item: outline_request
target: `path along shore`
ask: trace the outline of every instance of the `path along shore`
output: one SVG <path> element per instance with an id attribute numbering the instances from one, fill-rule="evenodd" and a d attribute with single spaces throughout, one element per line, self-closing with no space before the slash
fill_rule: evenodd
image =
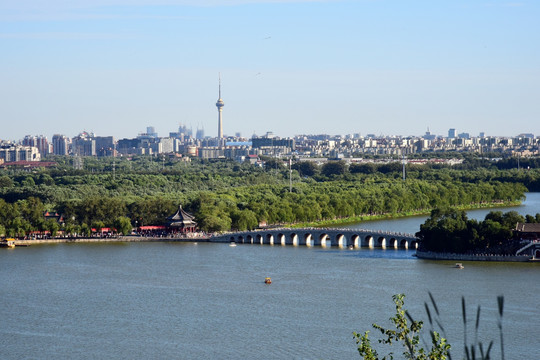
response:
<path id="1" fill-rule="evenodd" d="M 46 244 L 69 243 L 102 243 L 109 242 L 107 243 L 130 242 L 211 242 L 212 237 L 207 235 L 206 236 L 188 237 L 158 237 L 132 236 L 95 237 L 90 237 L 86 238 L 80 237 L 51 238 L 47 239 L 14 239 L 15 246 L 28 246 Z"/>

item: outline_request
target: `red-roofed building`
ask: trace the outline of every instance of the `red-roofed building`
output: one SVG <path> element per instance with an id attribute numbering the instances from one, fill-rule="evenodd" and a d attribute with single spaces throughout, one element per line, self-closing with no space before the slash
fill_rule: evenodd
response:
<path id="1" fill-rule="evenodd" d="M 59 223 L 64 223 L 64 219 L 63 216 L 57 213 L 47 212 L 45 212 L 44 215 L 45 220 L 53 219 Z"/>

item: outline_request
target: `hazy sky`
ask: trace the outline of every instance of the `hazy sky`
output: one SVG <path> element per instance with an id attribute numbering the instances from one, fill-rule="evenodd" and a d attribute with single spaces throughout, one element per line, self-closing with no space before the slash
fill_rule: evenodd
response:
<path id="1" fill-rule="evenodd" d="M 19 139 L 28 134 L 52 136 L 55 132 L 73 136 L 84 130 L 119 138 L 133 137 L 153 125 L 160 136 L 176 131 L 180 123 L 205 129 L 206 135 L 217 136 L 218 72 L 222 75 L 224 134 L 261 135 L 269 131 L 284 137 L 299 134 L 345 134 L 422 135 L 429 127 L 432 133 L 445 135 L 450 127 L 476 136 L 481 130 L 488 135 L 515 135 L 525 132 L 540 135 L 540 1 L 450 0 L 155 0 L 0 0 L 0 139 Z"/>

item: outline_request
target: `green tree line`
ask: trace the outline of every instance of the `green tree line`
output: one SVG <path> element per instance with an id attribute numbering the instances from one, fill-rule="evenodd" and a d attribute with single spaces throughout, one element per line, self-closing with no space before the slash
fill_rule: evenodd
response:
<path id="1" fill-rule="evenodd" d="M 492 253 L 513 253 L 520 245 L 515 242 L 510 241 L 517 223 L 540 223 L 540 214 L 523 216 L 515 211 L 503 213 L 499 211 L 492 211 L 486 215 L 484 221 L 478 221 L 474 219 L 468 219 L 465 211 L 453 209 L 434 209 L 428 219 L 420 226 L 420 230 L 416 235 L 421 241 L 420 249 L 427 251 L 457 253 L 488 251 Z"/>
<path id="2" fill-rule="evenodd" d="M 70 168 L 70 157 L 60 157 L 58 167 L 49 170 L 41 169 L 30 172 L 4 169 L 0 173 L 0 206 L 11 215 L 0 218 L 0 224 L 8 231 L 19 234 L 43 228 L 42 220 L 24 215 L 21 210 L 30 204 L 36 209 L 36 214 L 45 210 L 58 212 L 64 215 L 65 227 L 84 232 L 93 227 L 110 227 L 115 220 L 128 217 L 132 226 L 160 224 L 181 204 L 196 216 L 201 229 L 208 231 L 240 230 L 251 229 L 263 221 L 269 224 L 286 224 L 348 218 L 366 215 L 393 215 L 428 211 L 436 207 L 459 206 L 521 201 L 527 188 L 525 184 L 535 184 L 540 177 L 538 170 L 524 171 L 480 168 L 473 170 L 463 170 L 446 167 L 437 169 L 426 166 L 409 166 L 406 181 L 401 180 L 401 165 L 397 162 L 379 165 L 369 164 L 347 166 L 343 161 L 331 161 L 321 166 L 303 161 L 293 164 L 292 174 L 282 161 L 269 161 L 264 168 L 230 161 L 209 161 L 195 160 L 189 163 L 164 158 L 160 161 L 146 157 L 136 157 L 132 159 L 86 159 L 83 171 Z M 292 193 L 288 190 L 292 179 Z"/>

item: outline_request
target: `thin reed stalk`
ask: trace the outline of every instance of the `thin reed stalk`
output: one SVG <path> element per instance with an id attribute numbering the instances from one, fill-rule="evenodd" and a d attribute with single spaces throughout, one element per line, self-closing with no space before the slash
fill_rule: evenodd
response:
<path id="1" fill-rule="evenodd" d="M 498 296 L 497 298 L 499 314 L 499 319 L 498 324 L 500 336 L 501 350 L 501 359 L 503 360 L 505 359 L 504 354 L 504 345 L 502 328 L 502 324 L 504 305 L 504 296 Z"/>

